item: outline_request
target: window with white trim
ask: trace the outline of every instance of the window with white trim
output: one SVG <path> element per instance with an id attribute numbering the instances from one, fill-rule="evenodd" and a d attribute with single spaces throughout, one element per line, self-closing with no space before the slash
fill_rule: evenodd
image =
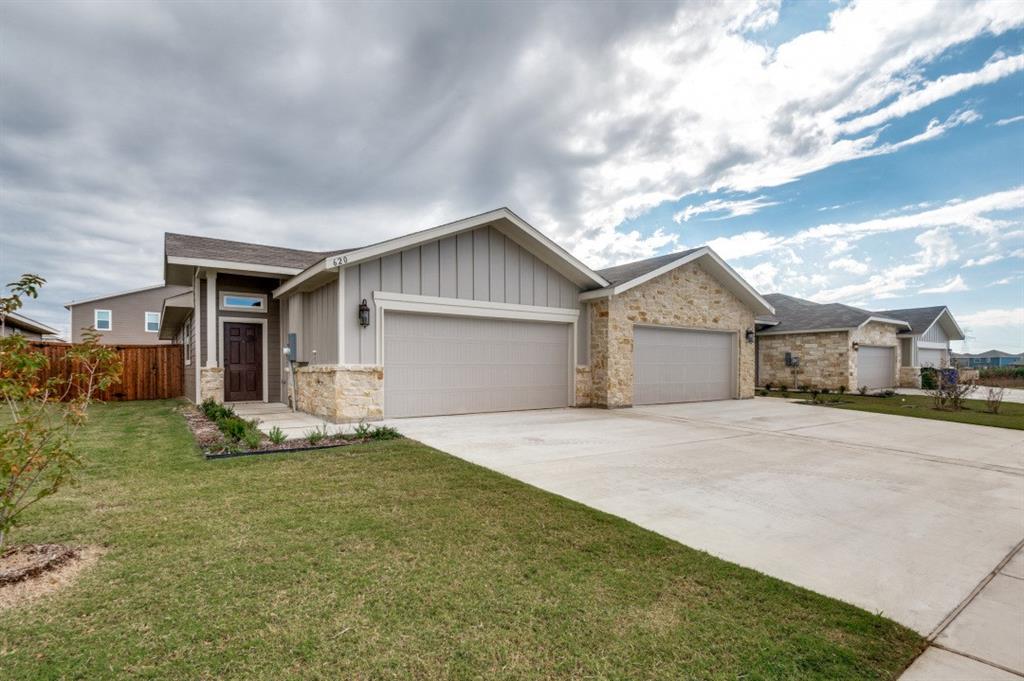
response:
<path id="1" fill-rule="evenodd" d="M 148 333 L 158 333 L 160 326 L 160 313 L 156 312 L 145 312 L 145 331 Z"/>
<path id="2" fill-rule="evenodd" d="M 108 331 L 112 329 L 112 311 L 110 310 L 94 309 L 94 329 L 98 331 Z"/>
<path id="3" fill-rule="evenodd" d="M 265 294 L 230 292 L 222 292 L 221 297 L 220 310 L 239 310 L 257 312 L 265 312 L 267 304 L 267 297 Z"/>

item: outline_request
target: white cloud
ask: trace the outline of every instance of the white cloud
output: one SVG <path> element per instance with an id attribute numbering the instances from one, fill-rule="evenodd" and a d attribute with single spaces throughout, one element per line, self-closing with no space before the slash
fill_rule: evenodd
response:
<path id="1" fill-rule="evenodd" d="M 1024 185 L 1012 189 L 981 196 L 973 199 L 944 205 L 933 209 L 891 217 L 878 218 L 856 223 L 832 223 L 820 225 L 797 233 L 790 241 L 797 243 L 803 243 L 815 240 L 829 240 L 838 238 L 844 240 L 858 239 L 866 236 L 908 230 L 950 226 L 964 227 L 983 233 L 991 233 L 1011 223 L 987 216 L 992 213 L 1024 208 Z"/>
<path id="2" fill-rule="evenodd" d="M 760 291 L 769 292 L 775 291 L 779 289 L 778 279 L 779 269 L 776 265 L 771 262 L 763 262 L 750 268 L 737 268 L 737 272 L 756 289 Z"/>
<path id="3" fill-rule="evenodd" d="M 957 319 L 961 326 L 982 327 L 1011 327 L 1019 330 L 1024 329 L 1024 306 L 1014 308 L 1004 308 L 988 309 L 969 314 L 957 315 Z"/>
<path id="4" fill-rule="evenodd" d="M 920 293 L 941 293 L 960 292 L 969 290 L 969 288 L 963 280 L 959 273 L 943 284 L 934 287 L 918 289 Z"/>
<path id="5" fill-rule="evenodd" d="M 1003 126 L 1019 122 L 1024 120 L 1024 115 L 1020 115 L 1011 117 L 997 120 L 993 125 L 998 126 Z"/>
<path id="6" fill-rule="evenodd" d="M 963 266 L 966 267 L 972 267 L 988 265 L 1001 260 L 1005 258 L 1006 256 L 1002 254 L 992 254 L 979 258 L 972 258 L 966 261 Z"/>
<path id="7" fill-rule="evenodd" d="M 700 204 L 689 205 L 685 209 L 674 214 L 673 221 L 679 224 L 699 215 L 709 213 L 725 213 L 725 215 L 713 219 L 723 219 L 754 214 L 763 208 L 780 204 L 779 202 L 770 200 L 763 195 L 749 199 L 735 200 L 726 200 L 716 199 Z"/>
<path id="8" fill-rule="evenodd" d="M 935 228 L 918 235 L 914 242 L 920 247 L 910 260 L 876 272 L 865 281 L 817 291 L 810 298 L 818 302 L 844 302 L 856 299 L 882 299 L 895 296 L 911 287 L 917 278 L 943 267 L 954 261 L 958 255 L 956 244 L 945 229 Z"/>
<path id="9" fill-rule="evenodd" d="M 869 266 L 866 262 L 861 262 L 849 257 L 844 257 L 831 261 L 828 265 L 829 269 L 839 270 L 855 274 L 864 274 L 869 270 Z"/>
<path id="10" fill-rule="evenodd" d="M 842 134 L 853 134 L 922 109 L 931 104 L 959 93 L 969 88 L 979 85 L 992 83 L 1024 69 L 1024 54 L 988 62 L 979 70 L 974 72 L 945 75 L 899 98 L 895 102 L 869 114 L 839 125 Z"/>
<path id="11" fill-rule="evenodd" d="M 721 237 L 710 240 L 707 244 L 724 259 L 731 260 L 761 254 L 775 249 L 785 242 L 785 238 L 773 236 L 763 231 L 750 231 L 728 237 Z"/>

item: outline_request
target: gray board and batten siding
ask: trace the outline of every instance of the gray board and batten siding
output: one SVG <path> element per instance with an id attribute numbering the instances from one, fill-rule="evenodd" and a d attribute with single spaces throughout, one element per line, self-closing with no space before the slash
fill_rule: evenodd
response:
<path id="1" fill-rule="evenodd" d="M 377 364 L 375 326 L 377 322 L 372 292 L 379 291 L 459 299 L 579 310 L 579 287 L 499 231 L 490 227 L 481 227 L 344 268 L 344 313 L 352 315 L 351 323 L 345 323 L 345 364 Z M 327 346 L 330 327 L 337 328 L 336 305 L 332 316 L 327 304 L 322 307 L 324 317 L 316 343 Z M 364 298 L 370 309 L 370 326 L 363 328 L 356 321 L 358 306 Z M 586 363 L 585 324 L 581 314 L 578 363 Z M 318 362 L 328 363 L 318 350 Z M 320 289 L 303 295 L 307 297 L 319 293 Z M 312 336 L 309 329 L 304 329 L 306 337 Z M 326 288 L 338 289 L 332 282 Z"/>

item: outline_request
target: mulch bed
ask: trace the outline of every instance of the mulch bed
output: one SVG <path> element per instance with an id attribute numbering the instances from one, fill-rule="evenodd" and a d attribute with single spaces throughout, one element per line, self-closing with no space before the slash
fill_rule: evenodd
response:
<path id="1" fill-rule="evenodd" d="M 58 544 L 37 544 L 31 545 L 14 546 L 4 550 L 0 557 L 0 587 L 20 582 L 56 568 L 77 557 L 78 552 L 76 548 Z"/>
<path id="2" fill-rule="evenodd" d="M 356 438 L 350 435 L 331 435 L 318 440 L 315 445 L 304 439 L 292 439 L 276 444 L 263 435 L 258 448 L 248 450 L 243 442 L 228 443 L 216 423 L 212 421 L 199 409 L 192 404 L 182 408 L 183 415 L 198 445 L 207 459 L 216 459 L 263 454 L 303 451 L 353 445 L 368 442 L 371 438 Z"/>

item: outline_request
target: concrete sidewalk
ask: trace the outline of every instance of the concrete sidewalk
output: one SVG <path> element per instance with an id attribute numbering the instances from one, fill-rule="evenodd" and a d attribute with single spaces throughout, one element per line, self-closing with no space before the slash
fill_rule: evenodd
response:
<path id="1" fill-rule="evenodd" d="M 240 417 L 247 419 L 259 419 L 259 429 L 267 435 L 275 426 L 281 428 L 287 439 L 303 439 L 311 431 L 317 428 L 327 428 L 329 434 L 351 429 L 331 423 L 315 416 L 302 412 L 293 412 L 287 405 L 278 403 L 248 402 L 228 403 Z"/>

